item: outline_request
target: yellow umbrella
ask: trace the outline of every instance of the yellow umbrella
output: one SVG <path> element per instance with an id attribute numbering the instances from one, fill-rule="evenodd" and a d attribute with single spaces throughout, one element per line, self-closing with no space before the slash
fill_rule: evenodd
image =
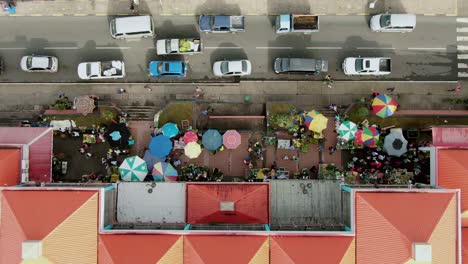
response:
<path id="1" fill-rule="evenodd" d="M 305 119 L 304 123 L 309 130 L 319 133 L 323 131 L 327 126 L 328 120 L 324 115 L 314 110 L 309 112 L 306 114 Z"/>
<path id="2" fill-rule="evenodd" d="M 198 143 L 194 142 L 190 142 L 184 147 L 184 151 L 185 155 L 191 159 L 194 159 L 198 157 L 201 153 L 201 147 Z"/>

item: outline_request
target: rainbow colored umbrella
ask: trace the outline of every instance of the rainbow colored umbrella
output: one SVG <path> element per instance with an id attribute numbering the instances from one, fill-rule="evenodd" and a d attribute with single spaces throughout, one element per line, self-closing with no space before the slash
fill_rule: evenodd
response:
<path id="1" fill-rule="evenodd" d="M 355 138 L 355 134 L 358 129 L 357 130 L 357 126 L 354 122 L 350 121 L 345 121 L 341 123 L 338 129 L 339 137 L 343 139 L 348 141 L 351 140 Z"/>
<path id="2" fill-rule="evenodd" d="M 304 118 L 304 123 L 306 127 L 310 130 L 315 132 L 320 133 L 327 127 L 328 118 L 327 118 L 322 114 L 314 110 L 307 113 Z"/>
<path id="3" fill-rule="evenodd" d="M 184 134 L 183 139 L 184 143 L 187 144 L 191 142 L 198 142 L 198 136 L 195 132 L 191 131 L 189 131 Z"/>
<path id="4" fill-rule="evenodd" d="M 379 131 L 374 127 L 364 127 L 362 130 L 361 140 L 365 146 L 370 147 L 375 147 L 379 140 Z"/>
<path id="5" fill-rule="evenodd" d="M 174 181 L 174 179 L 170 177 L 176 177 L 175 182 L 177 179 L 178 173 L 176 169 L 169 163 L 165 162 L 159 162 L 154 165 L 152 172 L 152 175 L 155 181 L 164 181 L 162 180 Z"/>
<path id="6" fill-rule="evenodd" d="M 170 122 L 165 124 L 164 124 L 161 129 L 161 130 L 163 134 L 164 135 L 170 138 L 175 137 L 179 132 L 179 128 L 178 130 L 177 124 Z"/>
<path id="7" fill-rule="evenodd" d="M 228 149 L 236 149 L 241 143 L 241 135 L 235 130 L 228 130 L 224 133 L 223 138 L 223 145 Z"/>
<path id="8" fill-rule="evenodd" d="M 387 95 L 383 94 L 382 94 L 375 97 L 372 103 L 372 112 L 376 115 L 382 118 L 385 118 L 390 116 L 393 115 L 396 110 L 398 106 L 397 102 L 393 99 Z"/>

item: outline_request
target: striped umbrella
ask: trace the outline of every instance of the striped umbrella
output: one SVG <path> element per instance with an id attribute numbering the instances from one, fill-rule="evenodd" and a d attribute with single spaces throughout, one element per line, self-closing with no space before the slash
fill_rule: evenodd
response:
<path id="1" fill-rule="evenodd" d="M 228 149 L 236 149 L 241 143 L 241 135 L 235 130 L 228 130 L 224 133 L 223 138 L 223 145 Z"/>
<path id="2" fill-rule="evenodd" d="M 355 138 L 355 134 L 357 130 L 357 126 L 354 122 L 350 121 L 343 121 L 345 122 L 341 123 L 338 129 L 339 137 L 343 139 L 348 141 L 353 139 Z"/>
<path id="3" fill-rule="evenodd" d="M 92 113 L 95 108 L 95 104 L 94 99 L 89 96 L 80 96 L 75 99 L 75 104 L 74 102 L 77 111 L 85 116 L 91 113 Z"/>
<path id="4" fill-rule="evenodd" d="M 322 114 L 314 110 L 307 113 L 304 119 L 304 123 L 306 127 L 310 130 L 315 132 L 320 133 L 327 127 L 328 118 L 327 118 Z"/>
<path id="5" fill-rule="evenodd" d="M 194 142 L 189 142 L 184 148 L 184 153 L 188 158 L 193 159 L 198 158 L 201 153 L 202 152 L 201 147 L 198 143 Z"/>
<path id="6" fill-rule="evenodd" d="M 374 127 L 364 127 L 362 131 L 361 140 L 365 146 L 370 147 L 375 147 L 379 140 L 379 131 Z"/>
<path id="7" fill-rule="evenodd" d="M 127 181 L 143 181 L 148 173 L 148 171 L 146 163 L 143 159 L 137 156 L 131 156 L 133 157 L 126 158 L 121 165 L 120 164 L 119 170 L 122 180 Z"/>
<path id="8" fill-rule="evenodd" d="M 154 165 L 152 172 L 152 175 L 155 181 L 164 181 L 162 180 L 174 181 L 174 179 L 169 177 L 176 177 L 175 181 L 176 180 L 177 180 L 178 173 L 176 169 L 169 163 L 165 162 L 159 162 Z"/>
<path id="9" fill-rule="evenodd" d="M 187 144 L 191 142 L 198 142 L 198 136 L 195 132 L 191 131 L 189 131 L 184 134 L 183 139 L 184 143 Z"/>
<path id="10" fill-rule="evenodd" d="M 164 124 L 161 129 L 163 134 L 164 135 L 170 138 L 175 137 L 179 132 L 179 130 L 176 124 L 171 122 Z"/>
<path id="11" fill-rule="evenodd" d="M 382 118 L 385 118 L 390 116 L 393 115 L 396 110 L 398 106 L 397 102 L 393 99 L 387 95 L 383 94 L 382 94 L 375 97 L 372 103 L 372 112 L 376 115 Z"/>

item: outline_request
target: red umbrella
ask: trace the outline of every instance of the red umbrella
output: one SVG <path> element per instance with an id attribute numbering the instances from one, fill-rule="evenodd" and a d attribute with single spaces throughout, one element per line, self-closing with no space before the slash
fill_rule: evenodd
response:
<path id="1" fill-rule="evenodd" d="M 223 138 L 223 145 L 228 149 L 236 149 L 241 143 L 241 135 L 235 130 L 228 130 L 224 133 Z"/>
<path id="2" fill-rule="evenodd" d="M 80 96 L 75 99 L 75 106 L 77 111 L 85 116 L 90 113 L 92 113 L 95 107 L 94 99 L 89 96 Z"/>
<path id="3" fill-rule="evenodd" d="M 189 131 L 184 134 L 183 139 L 184 143 L 187 144 L 191 142 L 198 142 L 198 136 L 195 132 L 191 131 Z"/>

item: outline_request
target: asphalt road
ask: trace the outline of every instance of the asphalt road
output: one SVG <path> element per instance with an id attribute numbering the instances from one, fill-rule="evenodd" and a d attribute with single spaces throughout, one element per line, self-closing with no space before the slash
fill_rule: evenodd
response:
<path id="1" fill-rule="evenodd" d="M 246 16 L 246 32 L 234 34 L 200 34 L 197 29 L 197 18 L 188 16 L 177 17 L 165 16 L 154 18 L 156 27 L 157 39 L 166 38 L 196 37 L 201 36 L 204 49 L 202 54 L 183 56 L 173 55 L 159 58 L 155 52 L 154 45 L 155 39 L 130 40 L 115 40 L 110 37 L 108 24 L 112 17 L 0 17 L 0 54 L 5 63 L 5 72 L 0 77 L 1 82 L 79 82 L 76 69 L 79 62 L 118 59 L 124 60 L 126 64 L 127 78 L 115 82 L 173 81 L 169 79 L 149 79 L 147 67 L 149 62 L 155 59 L 167 59 L 171 60 L 184 59 L 189 63 L 189 76 L 182 81 L 220 81 L 212 75 L 212 65 L 214 61 L 226 59 L 248 59 L 252 61 L 253 69 L 252 75 L 243 79 L 322 80 L 325 74 L 314 76 L 292 75 L 278 75 L 272 72 L 273 60 L 278 57 L 288 57 L 323 58 L 329 60 L 329 73 L 337 80 L 457 80 L 456 47 L 456 24 L 455 17 L 438 17 L 418 16 L 416 30 L 411 33 L 372 33 L 368 27 L 368 16 L 320 16 L 320 32 L 306 35 L 294 33 L 279 35 L 274 33 L 273 26 L 274 17 L 260 16 Z M 387 56 L 392 58 L 392 74 L 384 77 L 350 77 L 343 74 L 341 68 L 343 59 L 350 56 Z M 30 54 L 53 55 L 59 57 L 59 72 L 54 74 L 20 72 L 19 62 L 22 56 Z M 234 81 L 229 78 L 225 81 Z"/>

